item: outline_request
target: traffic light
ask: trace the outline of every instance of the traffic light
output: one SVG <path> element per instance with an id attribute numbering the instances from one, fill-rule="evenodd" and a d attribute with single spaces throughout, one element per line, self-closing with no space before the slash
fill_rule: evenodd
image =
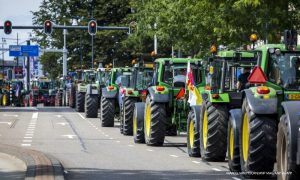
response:
<path id="1" fill-rule="evenodd" d="M 91 20 L 90 22 L 89 20 L 88 27 L 88 33 L 93 36 L 94 35 L 97 33 L 97 22 L 95 20 Z"/>
<path id="2" fill-rule="evenodd" d="M 7 34 L 11 34 L 12 30 L 12 25 L 11 21 L 8 20 L 4 22 L 4 33 Z"/>
<path id="3" fill-rule="evenodd" d="M 53 24 L 50 20 L 46 20 L 44 23 L 44 33 L 47 33 L 45 34 L 50 35 L 52 32 L 53 28 Z"/>

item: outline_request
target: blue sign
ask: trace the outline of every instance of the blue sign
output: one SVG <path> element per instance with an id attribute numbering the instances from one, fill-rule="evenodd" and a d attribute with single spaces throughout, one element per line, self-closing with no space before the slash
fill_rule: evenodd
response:
<path id="1" fill-rule="evenodd" d="M 9 56 L 39 56 L 39 46 L 35 45 L 30 45 L 32 46 L 28 45 L 10 45 L 9 48 Z"/>
<path id="2" fill-rule="evenodd" d="M 26 45 L 28 46 L 23 45 L 25 46 L 21 46 L 21 51 L 23 56 L 39 56 L 39 46 L 35 45 Z"/>
<path id="3" fill-rule="evenodd" d="M 21 47 L 20 45 L 10 45 L 9 48 L 9 56 L 22 56 Z"/>

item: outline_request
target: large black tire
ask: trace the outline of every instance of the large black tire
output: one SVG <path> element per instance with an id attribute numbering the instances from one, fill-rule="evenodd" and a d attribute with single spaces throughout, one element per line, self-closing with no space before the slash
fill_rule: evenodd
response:
<path id="1" fill-rule="evenodd" d="M 85 101 L 85 93 L 80 92 L 76 92 L 76 106 L 75 110 L 78 112 L 84 112 L 85 108 L 84 109 Z"/>
<path id="2" fill-rule="evenodd" d="M 199 109 L 194 109 L 194 107 L 193 107 L 188 116 L 187 123 L 187 143 L 188 155 L 191 157 L 200 157 L 200 117 L 200 107 L 197 108 Z M 198 115 L 199 117 L 196 116 Z"/>
<path id="3" fill-rule="evenodd" d="M 285 114 L 281 116 L 280 122 L 278 126 L 277 141 L 277 156 L 276 154 L 277 160 L 277 172 L 280 172 L 277 177 L 278 180 L 299 180 L 300 178 L 300 166 L 298 165 L 294 165 L 290 163 L 289 162 L 291 154 L 289 153 L 291 146 L 292 142 L 290 142 L 290 138 L 289 137 L 291 134 L 291 130 L 288 125 L 288 119 L 286 115 Z"/>
<path id="4" fill-rule="evenodd" d="M 106 98 L 102 96 L 101 99 L 101 111 L 100 115 L 101 121 L 102 122 L 101 125 L 103 127 L 113 127 L 114 125 L 115 106 L 115 99 L 113 98 Z"/>
<path id="5" fill-rule="evenodd" d="M 169 124 L 171 125 L 167 126 L 166 131 L 166 136 L 177 136 L 177 128 L 176 124 Z"/>
<path id="6" fill-rule="evenodd" d="M 136 98 L 129 97 L 125 96 L 127 97 L 124 97 L 123 106 L 123 117 L 120 119 L 124 122 L 122 124 L 123 126 L 123 135 L 133 135 L 133 120 L 134 106 L 136 102 Z"/>
<path id="7" fill-rule="evenodd" d="M 69 95 L 70 94 L 69 102 L 69 106 L 72 108 L 75 108 L 76 100 L 76 92 L 75 87 L 76 86 L 72 85 L 69 90 L 70 91 Z"/>
<path id="8" fill-rule="evenodd" d="M 62 94 L 59 90 L 56 94 L 55 101 L 55 106 L 62 106 Z"/>
<path id="9" fill-rule="evenodd" d="M 213 104 L 208 101 L 203 101 L 202 106 L 200 126 L 200 142 L 201 156 L 204 160 L 211 161 L 224 161 L 226 156 L 227 146 L 227 142 L 228 110 L 226 104 Z"/>
<path id="10" fill-rule="evenodd" d="M 33 100 L 29 101 L 31 107 L 33 107 L 37 106 L 37 97 L 33 95 L 32 94 L 32 99 Z"/>
<path id="11" fill-rule="evenodd" d="M 145 108 L 144 121 L 144 125 L 145 141 L 147 145 L 156 146 L 162 146 L 164 142 L 166 132 L 167 120 L 166 110 L 166 106 L 164 103 L 160 103 L 154 102 L 151 99 L 149 95 L 146 100 Z"/>
<path id="12" fill-rule="evenodd" d="M 228 141 L 227 139 L 228 144 L 227 149 L 228 147 L 228 165 L 231 172 L 240 172 L 241 170 L 240 160 L 240 156 L 239 137 L 239 126 L 238 128 L 235 122 L 234 123 L 232 118 L 230 115 L 229 119 L 228 124 L 228 134 L 227 132 Z"/>
<path id="13" fill-rule="evenodd" d="M 2 98 L 3 94 L 0 94 L 0 107 L 2 104 Z"/>
<path id="14" fill-rule="evenodd" d="M 143 103 L 135 103 L 134 109 L 133 120 L 133 130 L 134 142 L 137 143 L 145 143 L 144 125 L 144 117 L 145 107 L 145 103 L 141 102 Z"/>
<path id="15" fill-rule="evenodd" d="M 244 99 L 242 109 L 242 121 L 240 135 L 239 134 L 240 139 L 239 143 L 240 143 L 241 170 L 244 172 L 244 176 L 248 177 L 271 176 L 267 173 L 272 173 L 274 165 L 276 158 L 276 143 L 277 135 L 276 137 L 277 129 L 277 124 L 275 120 L 276 118 L 275 116 L 259 115 L 255 114 L 249 107 L 247 100 L 248 99 Z M 251 172 L 262 172 L 265 174 L 254 174 Z"/>
<path id="16" fill-rule="evenodd" d="M 94 95 L 86 94 L 85 97 L 85 116 L 88 118 L 97 118 L 98 116 L 98 103 L 99 105 L 98 99 L 98 95 Z"/>

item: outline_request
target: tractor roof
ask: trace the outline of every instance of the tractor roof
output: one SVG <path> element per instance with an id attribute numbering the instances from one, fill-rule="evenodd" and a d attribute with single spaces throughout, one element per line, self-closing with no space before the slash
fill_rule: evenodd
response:
<path id="1" fill-rule="evenodd" d="M 113 73 L 114 72 L 122 70 L 123 71 L 130 71 L 133 69 L 129 67 L 121 67 L 119 68 L 112 68 Z"/>
<path id="2" fill-rule="evenodd" d="M 264 44 L 266 45 L 262 45 L 256 48 L 256 50 L 259 50 L 266 51 L 271 48 L 276 48 L 281 50 L 282 51 L 286 51 L 286 47 L 285 44 Z M 297 46 L 296 49 L 298 51 L 300 51 L 300 46 Z"/>
<path id="3" fill-rule="evenodd" d="M 188 61 L 192 62 L 201 61 L 201 59 L 197 59 L 185 58 L 158 58 L 160 59 L 156 59 L 155 62 L 162 63 L 166 61 L 169 61 L 175 63 L 187 63 Z"/>
<path id="4" fill-rule="evenodd" d="M 231 58 L 235 57 L 236 52 L 237 53 L 240 53 L 241 55 L 241 57 L 248 58 L 252 58 L 254 57 L 254 53 L 252 52 L 246 52 L 240 51 L 242 52 L 231 50 L 227 50 L 225 51 L 219 51 L 217 55 L 220 57 L 225 58 Z"/>
<path id="5" fill-rule="evenodd" d="M 94 69 L 85 69 L 87 70 L 83 70 L 83 72 L 89 72 L 89 73 L 97 71 Z"/>

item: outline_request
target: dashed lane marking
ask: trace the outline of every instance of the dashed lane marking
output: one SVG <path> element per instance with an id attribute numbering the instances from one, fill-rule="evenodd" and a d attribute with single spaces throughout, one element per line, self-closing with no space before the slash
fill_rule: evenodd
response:
<path id="1" fill-rule="evenodd" d="M 115 138 L 110 138 L 108 139 L 113 140 Z"/>
<path id="2" fill-rule="evenodd" d="M 21 144 L 21 146 L 27 146 L 27 147 L 32 145 L 30 144 Z"/>
<path id="3" fill-rule="evenodd" d="M 178 158 L 178 156 L 176 155 L 170 155 L 171 157 Z"/>
<path id="4" fill-rule="evenodd" d="M 72 139 L 77 136 L 75 135 L 63 135 L 62 136 L 70 138 L 68 139 Z"/>
<path id="5" fill-rule="evenodd" d="M 32 119 L 37 119 L 38 117 L 38 113 L 36 111 L 34 114 L 33 112 Z"/>
<path id="6" fill-rule="evenodd" d="M 105 137 L 108 137 L 110 135 L 105 135 Z"/>
<path id="7" fill-rule="evenodd" d="M 191 161 L 196 164 L 200 164 L 200 162 L 198 161 Z"/>
<path id="8" fill-rule="evenodd" d="M 212 170 L 217 171 L 222 171 L 220 169 L 216 168 L 212 168 Z"/>
<path id="9" fill-rule="evenodd" d="M 28 143 L 28 142 L 32 142 L 32 140 L 23 140 L 23 142 Z"/>
<path id="10" fill-rule="evenodd" d="M 25 134 L 25 136 L 33 136 L 35 134 L 31 133 L 27 133 L 29 134 Z"/>
<path id="11" fill-rule="evenodd" d="M 130 147 L 134 147 L 134 145 L 127 145 Z"/>
<path id="12" fill-rule="evenodd" d="M 9 126 L 13 123 L 11 122 L 0 122 L 0 124 L 8 124 Z"/>
<path id="13" fill-rule="evenodd" d="M 241 179 L 236 177 L 232 177 L 232 179 L 237 180 L 241 180 Z"/>
<path id="14" fill-rule="evenodd" d="M 150 149 L 147 149 L 147 151 L 152 152 L 154 150 Z"/>
<path id="15" fill-rule="evenodd" d="M 120 143 L 120 141 L 115 141 L 118 143 Z"/>
<path id="16" fill-rule="evenodd" d="M 58 122 L 60 123 L 55 123 L 63 126 L 64 126 L 68 123 L 65 122 Z"/>
<path id="17" fill-rule="evenodd" d="M 25 137 L 23 138 L 25 139 L 32 139 L 32 137 L 27 136 Z"/>
<path id="18" fill-rule="evenodd" d="M 3 116 L 8 117 L 18 117 L 18 115 L 13 115 L 7 114 L 3 114 Z"/>
<path id="19" fill-rule="evenodd" d="M 78 114 L 81 118 L 85 120 L 85 119 L 79 112 Z"/>

